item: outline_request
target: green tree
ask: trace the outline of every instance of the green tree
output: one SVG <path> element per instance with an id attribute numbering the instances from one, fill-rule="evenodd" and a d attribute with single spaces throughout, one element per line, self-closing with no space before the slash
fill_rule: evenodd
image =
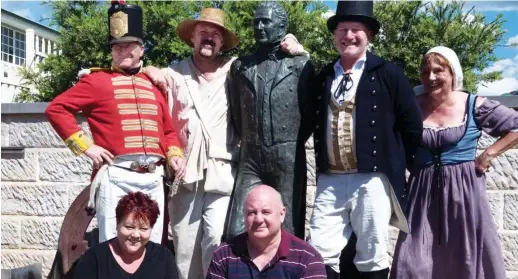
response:
<path id="1" fill-rule="evenodd" d="M 45 3 L 53 8 L 52 24 L 61 33 L 57 43 L 61 55 L 50 55 L 34 69 L 29 68 L 21 71 L 25 81 L 24 86 L 34 87 L 35 95 L 27 87 L 17 97 L 17 101 L 24 102 L 43 102 L 52 100 L 55 96 L 71 87 L 77 80 L 77 73 L 83 68 L 109 66 L 111 61 L 110 48 L 107 42 L 108 27 L 107 23 L 108 19 L 107 14 L 108 2 L 76 1 L 52 1 Z M 185 58 L 190 52 L 190 48 L 180 42 L 175 32 L 177 24 L 187 18 L 192 18 L 199 9 L 199 3 L 176 1 L 169 2 L 159 1 L 134 1 L 143 8 L 145 36 L 144 40 L 146 51 L 144 63 L 162 67 L 167 66 L 171 60 Z"/>
<path id="2" fill-rule="evenodd" d="M 501 15 L 497 16 L 495 20 L 488 22 L 482 14 L 471 9 L 463 13 L 464 2 L 428 2 L 400 1 L 396 2 L 390 1 L 385 2 L 380 1 L 375 3 L 375 15 L 382 24 L 382 34 L 376 38 L 373 44 L 373 51 L 385 59 L 402 61 L 405 65 L 405 73 L 413 85 L 419 85 L 419 70 L 422 57 L 432 47 L 442 45 L 452 48 L 458 55 L 464 74 L 464 88 L 475 93 L 477 83 L 481 81 L 493 81 L 500 78 L 500 72 L 495 72 L 484 74 L 480 74 L 490 63 L 497 60 L 494 51 L 505 33 L 502 27 L 504 21 Z"/>
<path id="3" fill-rule="evenodd" d="M 463 13 L 464 4 L 460 2 L 452 2 L 376 1 L 375 6 L 375 14 L 382 24 L 382 31 L 372 42 L 371 50 L 385 59 L 402 61 L 406 65 L 405 71 L 413 86 L 419 84 L 419 67 L 423 54 L 433 46 L 442 45 L 448 46 L 456 51 L 463 67 L 466 89 L 473 91 L 479 81 L 492 81 L 500 78 L 500 72 L 481 74 L 482 70 L 498 58 L 493 54 L 504 33 L 502 26 L 504 21 L 500 14 L 493 22 L 487 22 L 483 15 L 472 10 Z M 46 3 L 54 9 L 52 23 L 61 34 L 57 45 L 61 50 L 61 55 L 51 55 L 38 65 L 38 70 L 29 69 L 21 71 L 26 81 L 25 85 L 34 87 L 36 94 L 32 94 L 26 89 L 16 97 L 19 102 L 49 101 L 73 85 L 77 80 L 77 73 L 81 68 L 96 67 L 105 67 L 110 65 L 110 50 L 107 44 L 107 2 L 73 1 L 53 1 Z M 259 1 L 129 1 L 141 6 L 144 11 L 145 45 L 145 64 L 162 67 L 191 55 L 191 48 L 179 40 L 176 34 L 176 26 L 183 20 L 196 17 L 201 7 L 217 7 L 226 10 L 226 23 L 236 34 L 240 42 L 237 48 L 229 51 L 224 55 L 241 55 L 253 51 L 255 46 L 252 24 L 253 15 Z M 329 9 L 320 1 L 281 1 L 289 16 L 288 32 L 294 34 L 309 52 L 318 70 L 338 57 L 334 44 L 332 34 L 328 32 L 326 24 L 327 19 L 322 15 Z"/>

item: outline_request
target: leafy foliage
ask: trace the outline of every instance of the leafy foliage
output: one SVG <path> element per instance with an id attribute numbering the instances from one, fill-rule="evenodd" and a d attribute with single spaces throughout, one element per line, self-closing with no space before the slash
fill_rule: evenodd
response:
<path id="1" fill-rule="evenodd" d="M 465 87 L 473 92 L 479 81 L 492 81 L 500 78 L 500 72 L 481 74 L 482 70 L 498 58 L 493 53 L 504 33 L 502 26 L 504 22 L 500 14 L 493 22 L 487 22 L 483 15 L 474 11 L 463 12 L 464 3 L 460 2 L 379 1 L 375 4 L 375 14 L 382 24 L 382 31 L 372 42 L 371 51 L 388 60 L 399 60 L 405 64 L 405 71 L 413 86 L 419 84 L 419 67 L 423 54 L 433 46 L 442 45 L 448 46 L 456 51 L 463 67 L 465 79 Z M 51 55 L 34 69 L 29 68 L 21 71 L 27 86 L 33 88 L 34 94 L 25 88 L 16 98 L 21 102 L 49 101 L 73 85 L 77 80 L 77 73 L 81 68 L 96 67 L 106 67 L 110 65 L 110 50 L 107 44 L 107 11 L 109 2 L 75 1 L 52 1 L 45 3 L 54 9 L 52 23 L 61 34 L 57 45 L 61 51 L 61 55 Z M 129 1 L 142 6 L 144 14 L 145 45 L 146 49 L 145 64 L 162 67 L 188 57 L 193 51 L 176 36 L 176 26 L 184 20 L 197 17 L 198 13 L 202 7 L 216 7 L 226 10 L 226 23 L 236 34 L 240 41 L 237 48 L 229 51 L 224 55 L 240 55 L 251 52 L 255 47 L 252 23 L 254 12 L 259 2 L 253 1 Z M 338 57 L 335 47 L 332 34 L 328 32 L 326 24 L 327 19 L 322 15 L 329 9 L 320 1 L 281 1 L 289 16 L 288 32 L 294 34 L 310 53 L 317 70 Z"/>
<path id="2" fill-rule="evenodd" d="M 492 62 L 497 60 L 494 51 L 504 34 L 502 27 L 504 22 L 500 14 L 493 22 L 487 22 L 481 13 L 473 11 L 473 8 L 467 12 L 463 12 L 464 2 L 420 2 L 408 1 L 394 2 L 390 1 L 384 2 L 375 3 L 375 15 L 382 24 L 383 33 L 375 39 L 373 51 L 387 60 L 399 60 L 405 64 L 405 72 L 413 85 L 419 84 L 419 71 L 421 60 L 425 53 L 434 46 L 443 45 L 453 49 L 457 54 L 463 68 L 465 89 L 474 92 L 476 88 L 476 84 L 481 81 L 493 81 L 500 78 L 500 73 L 496 72 L 485 74 L 478 74 Z"/>

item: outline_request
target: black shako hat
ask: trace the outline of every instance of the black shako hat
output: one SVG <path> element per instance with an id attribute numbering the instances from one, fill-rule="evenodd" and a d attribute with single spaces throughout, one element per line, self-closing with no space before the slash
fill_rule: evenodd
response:
<path id="1" fill-rule="evenodd" d="M 373 33 L 375 35 L 377 34 L 380 28 L 380 24 L 378 20 L 374 17 L 373 8 L 373 1 L 338 1 L 336 12 L 336 14 L 331 17 L 327 20 L 327 24 L 328 30 L 332 33 L 334 32 L 339 22 L 346 21 L 352 21 L 361 22 L 367 25 L 367 26 Z"/>
<path id="2" fill-rule="evenodd" d="M 128 42 L 138 42 L 143 44 L 143 12 L 140 6 L 134 5 L 130 5 L 121 0 L 122 1 L 111 1 L 111 6 L 108 10 L 109 32 L 109 44 L 114 44 Z"/>

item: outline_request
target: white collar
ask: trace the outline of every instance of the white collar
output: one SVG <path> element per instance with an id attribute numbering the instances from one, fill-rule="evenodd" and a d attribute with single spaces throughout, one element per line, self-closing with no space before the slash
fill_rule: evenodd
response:
<path id="1" fill-rule="evenodd" d="M 367 58 L 365 53 L 354 65 L 352 68 L 352 72 L 361 71 L 363 71 Z M 337 59 L 339 60 L 334 64 L 334 69 L 335 73 L 340 72 L 340 75 L 344 73 L 344 71 L 343 67 L 341 63 L 341 59 Z"/>

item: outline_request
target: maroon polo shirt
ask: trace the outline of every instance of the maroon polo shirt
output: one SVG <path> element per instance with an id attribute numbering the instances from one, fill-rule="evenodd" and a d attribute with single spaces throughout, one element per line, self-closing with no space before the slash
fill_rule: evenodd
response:
<path id="1" fill-rule="evenodd" d="M 227 243 L 222 243 L 215 252 L 208 270 L 206 279 L 242 279 L 246 278 L 291 279 L 313 278 L 311 279 L 327 278 L 322 257 L 313 247 L 286 231 L 282 229 L 280 245 L 276 254 L 268 264 L 260 271 L 250 258 L 247 247 L 247 233 L 240 234 L 232 239 Z"/>

